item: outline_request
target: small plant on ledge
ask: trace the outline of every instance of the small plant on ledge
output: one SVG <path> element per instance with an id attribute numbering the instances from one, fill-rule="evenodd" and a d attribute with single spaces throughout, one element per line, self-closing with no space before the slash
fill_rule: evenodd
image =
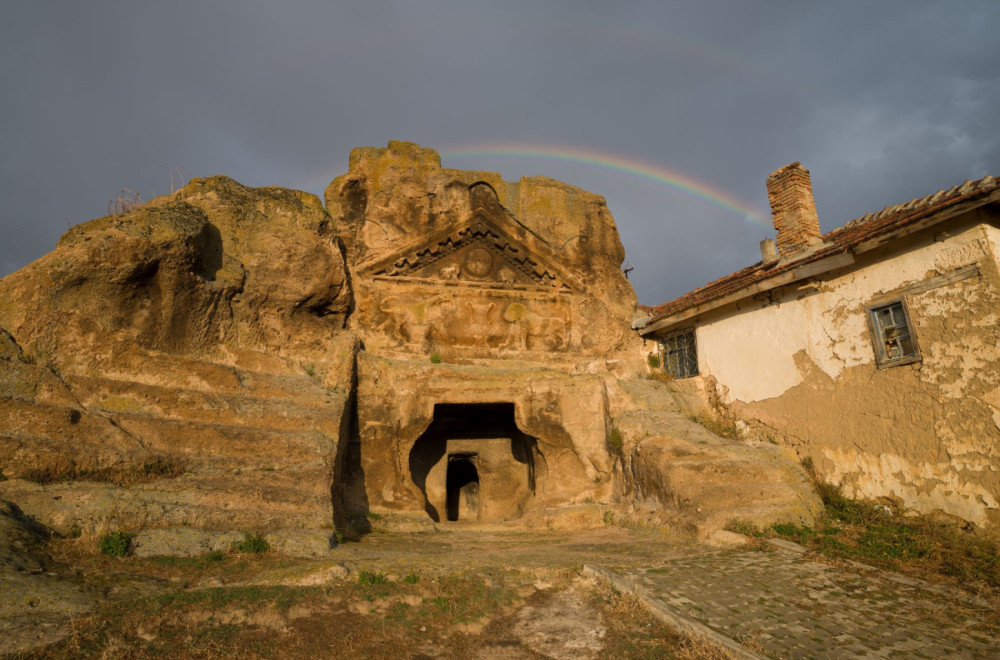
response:
<path id="1" fill-rule="evenodd" d="M 99 547 L 102 553 L 114 557 L 124 557 L 128 555 L 131 549 L 132 543 L 132 535 L 123 531 L 114 531 L 103 534 L 99 539 Z"/>
<path id="2" fill-rule="evenodd" d="M 269 549 L 269 545 L 266 539 L 259 533 L 255 533 L 245 532 L 242 540 L 233 542 L 232 549 L 237 552 L 245 554 L 261 554 L 265 552 Z"/>

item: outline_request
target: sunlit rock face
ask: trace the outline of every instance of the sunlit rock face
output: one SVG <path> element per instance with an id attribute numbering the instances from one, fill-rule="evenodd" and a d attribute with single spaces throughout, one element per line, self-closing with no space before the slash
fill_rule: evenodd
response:
<path id="1" fill-rule="evenodd" d="M 181 190 L 119 215 L 103 217 L 70 229 L 53 252 L 0 281 L 0 470 L 0 495 L 58 532 L 103 528 L 201 528 L 205 534 L 167 534 L 176 553 L 196 553 L 234 530 L 259 529 L 290 539 L 303 530 L 360 531 L 369 512 L 394 513 L 422 524 L 501 523 L 518 520 L 530 525 L 605 524 L 604 506 L 661 510 L 657 525 L 694 511 L 687 525 L 726 520 L 722 501 L 741 507 L 756 480 L 778 480 L 766 509 L 739 509 L 770 520 L 808 519 L 811 509 L 800 478 L 787 470 L 745 470 L 740 492 L 727 495 L 725 474 L 755 459 L 720 442 L 712 452 L 673 451 L 714 461 L 713 516 L 702 515 L 696 487 L 674 493 L 661 463 L 638 458 L 639 452 L 676 448 L 691 432 L 673 388 L 650 381 L 639 398 L 621 385 L 646 374 L 640 339 L 630 328 L 636 297 L 620 269 L 625 254 L 603 198 L 542 176 L 509 183 L 494 173 L 443 169 L 434 150 L 392 141 L 387 148 L 354 149 L 348 171 L 328 186 L 325 206 L 314 195 L 278 188 L 247 188 L 223 176 L 194 180 Z M 673 416 L 641 414 L 657 406 L 669 407 Z M 687 460 L 692 475 L 703 468 Z"/>
<path id="2" fill-rule="evenodd" d="M 362 148 L 352 151 L 349 172 L 333 181 L 325 194 L 347 257 L 356 304 L 349 326 L 360 334 L 368 350 L 386 356 L 410 357 L 439 355 L 447 361 L 512 360 L 580 369 L 610 359 L 635 359 L 637 342 L 627 323 L 635 306 L 635 295 L 620 269 L 625 254 L 604 198 L 547 178 L 526 178 L 517 183 L 504 182 L 496 173 L 442 169 L 436 152 L 408 143 L 390 142 L 388 149 Z"/>
<path id="3" fill-rule="evenodd" d="M 351 299 L 342 255 L 328 215 L 317 196 L 278 188 L 247 188 L 223 176 L 194 180 L 180 190 L 128 212 L 87 222 L 68 230 L 54 251 L 0 281 L 0 325 L 4 348 L 0 357 L 0 468 L 8 479 L 0 482 L 0 495 L 60 532 L 104 524 L 111 515 L 123 526 L 191 525 L 227 528 L 332 525 L 334 504 L 331 495 L 351 387 L 356 339 L 342 330 Z"/>
<path id="4" fill-rule="evenodd" d="M 348 323 L 366 347 L 358 372 L 358 471 L 365 479 L 349 492 L 365 495 L 352 507 L 424 512 L 433 520 L 497 521 L 517 518 L 534 507 L 609 495 L 612 463 L 604 444 L 608 422 L 602 376 L 639 368 L 639 345 L 629 325 L 636 298 L 620 269 L 624 252 L 603 198 L 549 179 L 533 178 L 510 184 L 494 173 L 442 169 L 437 152 L 407 143 L 391 142 L 386 149 L 363 148 L 352 151 L 349 172 L 333 181 L 326 192 L 327 206 L 335 214 L 351 277 L 355 306 Z M 506 406 L 505 419 L 491 419 Z"/>

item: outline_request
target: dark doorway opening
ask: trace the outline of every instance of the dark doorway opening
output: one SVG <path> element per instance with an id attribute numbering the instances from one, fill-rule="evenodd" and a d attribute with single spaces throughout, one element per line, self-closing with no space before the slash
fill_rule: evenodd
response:
<path id="1" fill-rule="evenodd" d="M 540 458 L 536 439 L 520 431 L 515 422 L 514 403 L 439 403 L 434 405 L 434 417 L 427 429 L 415 442 L 409 453 L 409 467 L 413 482 L 424 496 L 424 509 L 434 522 L 474 519 L 484 521 L 518 518 L 525 504 L 534 495 L 536 459 Z"/>
<path id="2" fill-rule="evenodd" d="M 476 454 L 454 454 L 449 456 L 446 479 L 447 505 L 447 518 L 450 522 L 459 520 L 462 512 L 471 519 L 477 517 L 478 509 L 479 483 L 479 474 L 475 462 Z"/>

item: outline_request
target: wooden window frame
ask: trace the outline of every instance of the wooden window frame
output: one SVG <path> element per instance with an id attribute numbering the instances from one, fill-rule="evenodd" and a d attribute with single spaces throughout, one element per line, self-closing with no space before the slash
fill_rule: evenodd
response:
<path id="1" fill-rule="evenodd" d="M 877 369 L 883 369 L 910 364 L 922 361 L 916 329 L 909 310 L 906 295 L 895 297 L 878 299 L 869 303 L 865 308 L 867 323 L 874 351 Z M 913 347 L 913 353 L 899 358 L 889 358 L 885 350 L 885 340 L 877 323 L 875 312 L 880 309 L 899 303 L 900 304 L 908 333 Z"/>

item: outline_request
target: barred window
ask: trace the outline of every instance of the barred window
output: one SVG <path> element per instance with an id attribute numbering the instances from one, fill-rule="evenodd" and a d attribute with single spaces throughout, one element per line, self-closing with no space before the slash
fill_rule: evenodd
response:
<path id="1" fill-rule="evenodd" d="M 885 304 L 869 308 L 869 319 L 873 340 L 877 365 L 881 367 L 911 363 L 920 360 L 920 356 L 905 300 L 902 299 Z"/>
<path id="2" fill-rule="evenodd" d="M 698 363 L 694 328 L 688 328 L 665 337 L 661 342 L 663 358 L 663 363 L 665 371 L 675 378 L 685 378 L 694 376 L 698 374 Z"/>

